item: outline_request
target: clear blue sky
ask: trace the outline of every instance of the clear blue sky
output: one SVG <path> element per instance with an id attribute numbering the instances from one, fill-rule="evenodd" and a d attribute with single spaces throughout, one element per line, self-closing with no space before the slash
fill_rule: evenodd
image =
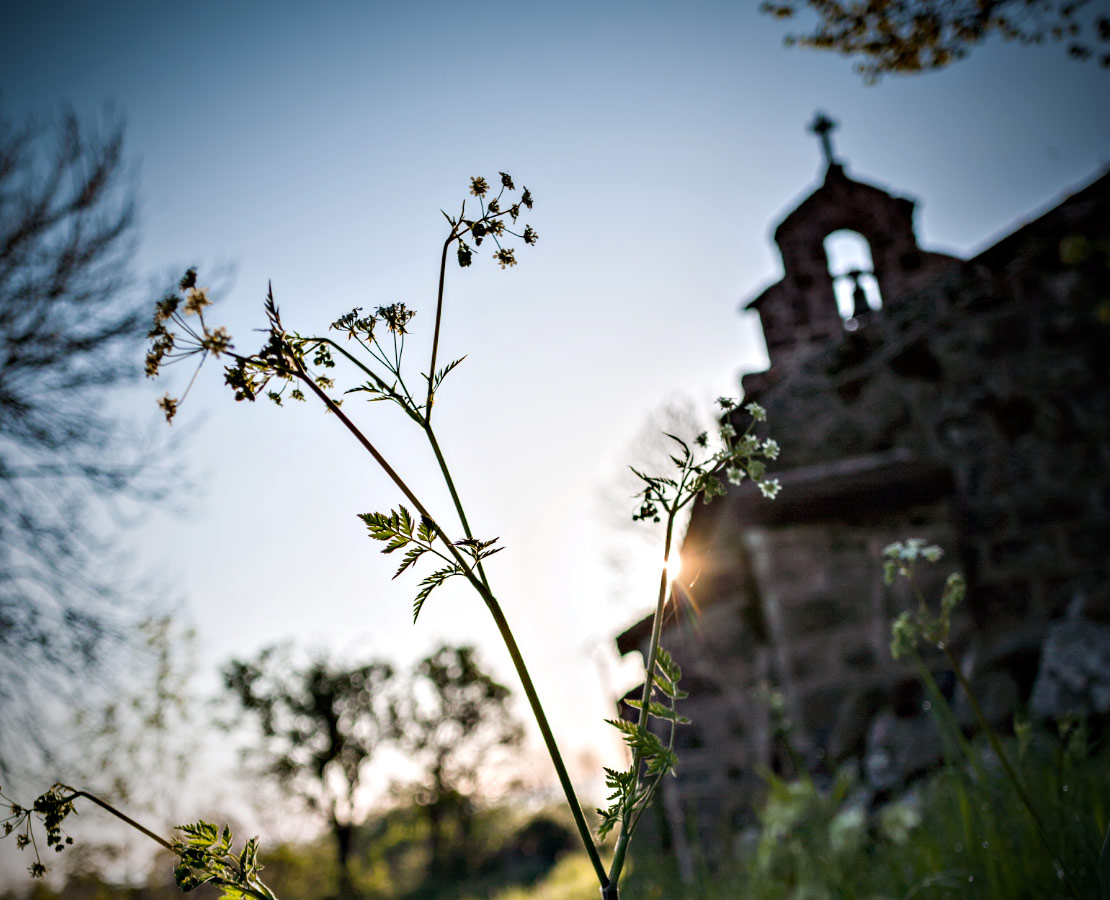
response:
<path id="1" fill-rule="evenodd" d="M 320 328 L 344 310 L 402 300 L 419 310 L 414 351 L 427 339 L 443 223 L 439 208 L 455 209 L 471 176 L 506 170 L 533 190 L 539 244 L 504 273 L 482 254 L 473 270 L 450 270 L 444 353 L 469 356 L 439 395 L 439 430 L 481 536 L 500 535 L 506 548 L 490 572 L 571 757 L 613 753 L 598 720 L 609 711 L 598 662 L 607 657 L 612 686 L 628 686 L 609 649 L 612 636 L 648 608 L 655 576 L 647 570 L 619 586 L 606 564 L 613 514 L 599 512 L 599 498 L 616 494 L 625 450 L 654 409 L 679 394 L 706 406 L 764 360 L 757 325 L 738 314 L 738 304 L 781 275 L 769 230 L 817 183 L 820 147 L 804 128 L 819 107 L 841 122 L 834 142 L 850 173 L 918 199 L 918 233 L 924 247 L 968 255 L 1091 178 L 1110 161 L 1110 74 L 1066 59 L 1062 50 L 991 44 L 943 73 L 864 86 L 844 58 L 782 47 L 785 26 L 755 13 L 756 2 L 470 3 L 44 3 L 10 5 L 0 35 L 0 99 L 6 117 L 52 112 L 64 101 L 90 117 L 109 99 L 125 112 L 142 204 L 137 270 L 156 277 L 198 263 L 204 275 L 227 263 L 235 270 L 214 314 L 248 347 L 268 278 L 291 327 Z M 442 639 L 477 642 L 507 684 L 516 682 L 482 605 L 462 589 L 434 595 L 415 629 L 409 613 L 416 578 L 389 581 L 393 563 L 378 557 L 354 514 L 393 506 L 398 495 L 319 408 L 236 407 L 212 367 L 179 416 L 195 490 L 124 536 L 143 568 L 161 573 L 200 629 L 207 683 L 218 662 L 280 639 L 411 661 Z M 417 484 L 433 477 L 428 456 L 386 409 L 358 409 L 369 430 Z M 153 421 L 153 391 L 129 414 Z"/>

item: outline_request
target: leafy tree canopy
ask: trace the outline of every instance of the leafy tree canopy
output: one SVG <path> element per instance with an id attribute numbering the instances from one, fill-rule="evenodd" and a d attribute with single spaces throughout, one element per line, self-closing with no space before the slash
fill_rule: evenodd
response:
<path id="1" fill-rule="evenodd" d="M 357 897 L 350 868 L 355 827 L 359 824 L 358 796 L 367 765 L 381 745 L 396 735 L 396 710 L 388 693 L 394 669 L 381 661 L 348 667 L 319 656 L 300 667 L 293 661 L 289 648 L 270 647 L 251 660 L 233 660 L 223 670 L 224 686 L 260 728 L 262 746 L 249 749 L 248 758 L 258 757 L 263 772 L 303 800 L 310 809 L 324 817 L 333 836 L 339 870 L 339 897 Z"/>
<path id="2" fill-rule="evenodd" d="M 1110 22 L 1104 3 L 1100 14 L 1093 10 L 1100 0 L 987 0 L 767 0 L 761 4 L 761 11 L 781 19 L 790 19 L 806 8 L 818 16 L 817 26 L 811 33 L 787 35 L 786 42 L 858 57 L 857 69 L 867 81 L 875 82 L 884 74 L 908 74 L 940 69 L 966 56 L 969 51 L 994 35 L 1025 44 L 1040 44 L 1050 40 L 1064 44 L 1068 55 L 1081 61 L 1097 57 L 1101 65 L 1110 68 Z"/>
<path id="3" fill-rule="evenodd" d="M 427 814 L 432 872 L 440 876 L 465 875 L 472 858 L 474 802 L 492 773 L 504 774 L 503 760 L 497 758 L 498 751 L 518 749 L 523 740 L 523 729 L 509 707 L 511 692 L 483 669 L 473 646 L 442 646 L 415 666 L 413 683 L 402 702 L 400 745 L 426 770 L 425 778 L 410 789 Z"/>

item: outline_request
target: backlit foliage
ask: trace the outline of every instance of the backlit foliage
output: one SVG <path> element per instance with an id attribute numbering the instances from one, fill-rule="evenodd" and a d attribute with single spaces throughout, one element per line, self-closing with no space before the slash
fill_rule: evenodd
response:
<path id="1" fill-rule="evenodd" d="M 859 58 L 856 68 L 871 83 L 885 74 L 909 74 L 942 68 L 966 56 L 975 47 L 994 35 L 1024 44 L 1040 44 L 1049 41 L 1065 44 L 1067 55 L 1078 60 L 1098 59 L 1101 66 L 1110 68 L 1110 19 L 1101 0 L 865 0 L 768 0 L 761 4 L 761 11 L 779 19 L 792 19 L 805 9 L 819 18 L 813 32 L 787 35 L 786 43 L 836 52 Z"/>

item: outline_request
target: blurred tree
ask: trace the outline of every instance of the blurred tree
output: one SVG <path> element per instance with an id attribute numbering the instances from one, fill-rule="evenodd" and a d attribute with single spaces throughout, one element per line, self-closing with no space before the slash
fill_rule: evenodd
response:
<path id="1" fill-rule="evenodd" d="M 432 872 L 435 876 L 450 878 L 469 874 L 472 858 L 474 800 L 492 776 L 505 775 L 505 767 L 497 759 L 494 751 L 518 749 L 523 739 L 523 729 L 509 708 L 510 691 L 481 669 L 473 646 L 443 646 L 415 666 L 413 684 L 400 705 L 400 745 L 426 770 L 426 778 L 409 788 L 427 816 Z"/>
<path id="2" fill-rule="evenodd" d="M 139 375 L 137 363 L 148 320 L 147 300 L 133 294 L 129 270 L 135 219 L 134 192 L 125 171 L 124 127 L 109 110 L 100 126 L 83 123 L 69 110 L 52 127 L 30 120 L 17 127 L 0 115 L 0 711 L 0 775 L 10 776 L 16 759 L 28 764 L 49 755 L 51 737 L 42 713 L 46 693 L 67 699 L 77 680 L 95 668 L 114 638 L 122 637 L 120 598 L 127 592 L 117 571 L 109 571 L 104 517 L 112 502 L 156 492 L 137 480 L 143 469 L 134 440 L 107 403 L 112 391 Z"/>
<path id="3" fill-rule="evenodd" d="M 262 770 L 325 819 L 334 839 L 338 872 L 338 897 L 344 900 L 358 896 L 351 870 L 353 839 L 360 817 L 358 795 L 364 771 L 378 747 L 397 736 L 396 713 L 389 689 L 394 670 L 381 661 L 348 668 L 318 657 L 302 668 L 295 667 L 288 648 L 270 647 L 250 661 L 234 660 L 223 669 L 224 686 L 260 727 L 262 738 L 261 748 L 244 751 L 249 759 L 260 755 Z"/>
<path id="4" fill-rule="evenodd" d="M 762 11 L 778 18 L 791 18 L 807 7 L 819 17 L 816 29 L 808 35 L 789 35 L 785 42 L 863 57 L 856 67 L 866 80 L 874 82 L 885 74 L 908 74 L 942 68 L 966 56 L 969 51 L 994 34 L 1026 44 L 1039 44 L 1049 40 L 1065 43 L 1068 55 L 1081 61 L 1097 56 L 1103 67 L 1110 67 L 1110 17 L 1106 16 L 1105 0 L 1094 0 L 1101 5 L 1101 14 L 1095 14 L 1091 0 L 848 0 L 769 0 L 760 4 Z"/>
<path id="5" fill-rule="evenodd" d="M 78 745 L 76 759 L 63 761 L 60 768 L 64 782 L 82 786 L 144 821 L 144 825 L 167 832 L 186 819 L 181 810 L 181 798 L 187 795 L 187 782 L 198 756 L 198 729 L 202 726 L 195 714 L 197 698 L 190 682 L 196 669 L 195 632 L 167 613 L 138 622 L 132 642 L 134 658 L 145 676 L 116 690 L 102 707 L 78 710 L 72 715 L 73 735 Z M 99 850 L 118 855 L 121 848 L 132 857 L 131 871 L 139 870 L 138 861 L 149 859 L 152 843 L 131 829 L 106 820 L 98 829 Z M 86 852 L 96 846 L 84 841 Z"/>

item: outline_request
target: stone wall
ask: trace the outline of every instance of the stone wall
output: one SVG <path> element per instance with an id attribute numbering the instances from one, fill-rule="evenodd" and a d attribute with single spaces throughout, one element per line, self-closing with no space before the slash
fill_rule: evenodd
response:
<path id="1" fill-rule="evenodd" d="M 818 774 L 850 762 L 879 792 L 938 760 L 914 672 L 889 658 L 890 622 L 910 601 L 904 585 L 888 589 L 881 580 L 881 549 L 894 540 L 921 536 L 944 547 L 948 556 L 918 579 L 925 596 L 936 598 L 947 572 L 962 570 L 971 587 L 952 639 L 992 718 L 1004 726 L 1031 694 L 1047 632 L 1068 613 L 1110 623 L 1110 176 L 1105 176 L 970 261 L 910 249 L 912 204 L 831 172 L 824 185 L 778 228 L 786 276 L 751 304 L 772 327 L 770 370 L 744 378 L 745 395 L 768 408 L 771 432 L 781 445 L 779 500 L 766 502 L 747 486 L 695 511 L 683 549 L 684 571 L 698 573 L 690 597 L 664 631 L 664 642 L 684 668 L 688 690 L 678 780 L 667 801 L 673 826 L 694 827 L 703 841 L 737 831 L 759 789 L 758 766 L 789 771 L 791 751 Z M 831 279 L 810 259 L 830 228 L 865 223 L 870 203 L 879 223 L 901 211 L 893 241 L 868 233 L 873 248 L 897 246 L 898 252 L 874 252 L 884 308 L 846 324 L 830 315 Z M 792 726 L 790 748 L 778 735 L 768 710 L 767 685 L 778 692 Z M 621 651 L 642 649 L 648 635 L 643 621 L 619 638 Z M 828 211 L 847 203 L 850 221 Z M 801 282 L 791 254 L 803 260 Z"/>

